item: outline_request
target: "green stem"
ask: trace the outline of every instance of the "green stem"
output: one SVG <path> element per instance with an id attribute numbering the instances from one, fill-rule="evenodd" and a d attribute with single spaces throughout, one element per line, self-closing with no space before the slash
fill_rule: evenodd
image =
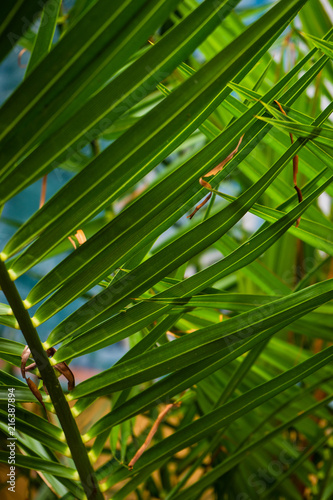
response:
<path id="1" fill-rule="evenodd" d="M 50 363 L 47 355 L 43 348 L 41 341 L 28 313 L 24 306 L 15 284 L 11 280 L 4 263 L 0 258 L 0 285 L 16 318 L 41 375 L 51 399 L 65 436 L 86 495 L 89 500 L 103 500 L 103 496 L 99 488 L 95 473 L 90 462 L 78 428 L 54 370 Z"/>

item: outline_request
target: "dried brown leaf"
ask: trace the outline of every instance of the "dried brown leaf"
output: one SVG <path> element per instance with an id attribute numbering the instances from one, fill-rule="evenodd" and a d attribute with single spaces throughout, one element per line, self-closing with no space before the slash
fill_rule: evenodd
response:
<path id="1" fill-rule="evenodd" d="M 36 398 L 41 404 L 46 412 L 46 408 L 43 401 L 42 396 L 36 384 L 29 378 L 26 379 L 30 390 Z"/>
<path id="2" fill-rule="evenodd" d="M 68 382 L 68 390 L 70 391 L 74 389 L 75 385 L 75 378 L 73 373 L 65 362 L 62 362 L 57 364 L 53 367 L 55 368 L 63 375 L 64 375 Z"/>
<path id="3" fill-rule="evenodd" d="M 39 208 L 41 208 L 45 203 L 46 197 L 47 179 L 47 174 L 43 177 L 42 184 L 40 199 Z"/>
<path id="4" fill-rule="evenodd" d="M 21 373 L 23 378 L 26 378 L 25 372 L 26 370 L 26 364 L 31 354 L 31 352 L 28 346 L 26 345 L 21 355 Z"/>
<path id="5" fill-rule="evenodd" d="M 199 179 L 199 183 L 204 187 L 207 189 L 211 190 L 212 186 L 206 181 L 202 178 L 205 177 L 212 176 L 218 173 L 234 156 L 238 151 L 240 145 L 243 139 L 244 135 L 243 134 L 240 138 L 238 143 L 235 149 L 221 162 L 215 167 L 202 177 Z M 212 193 L 210 193 L 204 200 L 203 202 L 196 206 L 196 207 L 192 213 L 188 216 L 186 217 L 191 219 L 196 213 L 198 211 L 208 202 L 212 195 Z"/>
<path id="6" fill-rule="evenodd" d="M 216 174 L 221 170 L 222 170 L 225 165 L 231 160 L 238 151 L 240 145 L 243 139 L 244 135 L 244 133 L 240 138 L 238 143 L 235 149 L 220 163 L 210 171 L 202 177 L 206 177 L 211 176 Z"/>
<path id="7" fill-rule="evenodd" d="M 53 347 L 49 348 L 46 351 L 48 357 L 53 357 L 54 353 L 55 355 L 56 349 Z"/>
<path id="8" fill-rule="evenodd" d="M 34 370 L 37 366 L 37 364 L 35 363 L 33 363 L 31 364 L 26 367 L 25 368 L 25 372 L 28 372 Z"/>
<path id="9" fill-rule="evenodd" d="M 160 413 L 157 418 L 148 434 L 147 438 L 143 444 L 136 453 L 135 455 L 131 460 L 128 465 L 129 469 L 133 469 L 134 465 L 151 443 L 153 437 L 157 431 L 159 426 L 163 419 L 169 411 L 173 408 L 178 406 L 179 405 L 174 403 L 166 406 Z"/>
<path id="10" fill-rule="evenodd" d="M 296 154 L 293 158 L 293 179 L 294 187 L 297 192 L 299 204 L 302 200 L 302 194 L 300 189 L 297 185 L 297 176 L 298 172 L 299 158 Z M 288 116 L 287 115 L 280 103 L 277 100 L 273 101 L 277 104 L 281 112 L 286 116 Z M 296 227 L 298 227 L 301 219 L 301 217 L 299 217 L 296 222 Z M 289 133 L 292 145 L 294 141 L 292 133 Z"/>

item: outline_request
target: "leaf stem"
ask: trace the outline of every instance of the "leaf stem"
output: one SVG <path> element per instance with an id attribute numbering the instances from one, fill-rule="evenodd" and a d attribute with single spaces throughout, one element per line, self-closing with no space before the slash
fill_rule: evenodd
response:
<path id="1" fill-rule="evenodd" d="M 88 500 L 103 500 L 103 496 L 99 488 L 95 473 L 90 462 L 79 431 L 57 377 L 39 338 L 38 334 L 24 305 L 14 282 L 11 280 L 4 262 L 0 258 L 0 282 L 1 288 L 19 324 L 21 330 L 29 347 L 50 396 L 57 415 L 63 430 L 83 487 Z"/>

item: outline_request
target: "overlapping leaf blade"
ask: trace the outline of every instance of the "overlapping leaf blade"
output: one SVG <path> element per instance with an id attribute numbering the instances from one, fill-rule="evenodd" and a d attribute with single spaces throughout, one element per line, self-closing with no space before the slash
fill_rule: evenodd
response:
<path id="1" fill-rule="evenodd" d="M 143 380 L 148 380 L 162 375 L 181 366 L 192 364 L 198 354 L 201 358 L 208 356 L 221 349 L 230 352 L 229 348 L 235 343 L 239 342 L 255 333 L 265 330 L 280 321 L 285 321 L 289 314 L 296 315 L 302 311 L 307 311 L 333 298 L 332 281 L 328 281 L 315 285 L 304 290 L 275 301 L 271 304 L 262 306 L 249 313 L 244 313 L 221 324 L 198 331 L 159 348 L 154 353 L 153 360 L 150 353 L 141 355 L 123 364 L 118 365 L 78 385 L 71 394 L 71 398 L 86 396 L 92 393 L 99 394 L 122 388 L 122 378 L 129 383 L 139 383 Z M 318 289 L 318 296 L 314 295 Z M 240 337 L 237 332 L 242 332 Z M 76 354 L 73 349 L 72 354 Z"/>
<path id="2" fill-rule="evenodd" d="M 307 205 L 306 199 L 301 206 L 297 207 L 270 227 L 235 250 L 224 259 L 162 293 L 161 296 L 189 296 L 205 288 L 219 279 L 250 263 L 275 241 L 292 223 L 295 219 L 295 214 L 299 215 Z M 128 335 L 134 329 L 133 333 L 144 326 L 141 321 L 146 321 L 145 325 L 154 320 L 156 315 L 166 312 L 168 306 L 151 303 L 149 305 L 145 303 L 136 306 L 136 307 L 120 314 L 117 318 L 113 318 L 93 330 L 93 337 L 89 331 L 94 324 L 85 311 L 86 306 L 69 317 L 67 321 L 57 327 L 50 335 L 46 345 L 51 346 L 71 336 L 75 332 L 77 336 L 83 331 L 88 330 L 89 339 L 88 345 L 84 343 L 82 337 L 79 341 L 78 346 L 72 345 L 71 353 L 88 347 L 108 345 L 108 333 L 112 339 L 113 327 L 117 333 L 118 320 L 121 326 L 120 331 L 125 329 Z M 123 288 L 118 288 L 111 297 L 107 291 L 102 294 L 105 298 L 101 302 L 98 297 L 93 300 L 102 312 L 96 323 L 103 319 L 104 308 L 107 303 L 107 299 L 116 299 L 123 294 Z M 119 310 L 119 306 L 107 307 L 108 315 Z M 323 188 L 314 192 L 308 201 L 312 200 Z M 132 280 L 128 280 L 130 286 Z M 111 324 L 114 326 L 109 330 Z M 119 341 L 119 337 L 114 337 Z"/>
<path id="3" fill-rule="evenodd" d="M 122 29 L 125 24 L 140 8 L 146 0 L 128 0 L 124 1 L 116 0 L 111 4 L 105 0 L 99 0 L 91 8 L 56 46 L 47 59 L 42 62 L 37 71 L 33 72 L 29 77 L 6 102 L 1 111 L 1 119 L 0 138 L 4 137 L 32 108 L 36 114 L 62 90 L 80 71 L 85 65 L 91 61 L 106 44 Z M 50 80 L 50 71 L 53 76 Z"/>
<path id="4" fill-rule="evenodd" d="M 157 462 L 160 459 L 171 455 L 208 435 L 210 435 L 225 425 L 235 421 L 235 420 L 287 388 L 293 385 L 315 371 L 319 369 L 332 359 L 332 352 L 333 348 L 331 347 L 314 356 L 309 360 L 302 363 L 271 380 L 252 390 L 246 393 L 220 408 L 215 410 L 178 431 L 181 435 L 175 433 L 146 452 L 136 466 L 136 472 L 138 472 L 153 461 Z M 117 474 L 118 477 L 113 479 L 121 480 L 128 476 L 128 471 Z"/>
<path id="5" fill-rule="evenodd" d="M 15 2 L 6 3 L 3 7 L 2 5 L 0 23 L 0 62 L 9 53 L 19 40 L 22 35 L 28 30 L 29 26 L 33 23 L 46 2 L 46 0 L 15 0 Z"/>
<path id="6" fill-rule="evenodd" d="M 179 144 L 209 113 L 229 92 L 221 92 L 221 87 L 231 75 L 231 70 L 235 75 L 244 64 L 243 74 L 255 63 L 256 58 L 246 65 L 248 58 L 245 54 L 240 54 L 238 44 L 234 44 L 234 48 L 220 54 L 204 68 L 185 83 L 163 102 L 139 121 L 129 133 L 125 134 L 98 157 L 74 180 L 66 185 L 66 196 L 56 196 L 53 200 L 53 209 L 43 208 L 34 225 L 34 234 L 28 231 L 15 238 L 6 248 L 4 256 L 17 250 L 18 245 L 26 244 L 26 237 L 30 239 L 38 233 L 45 223 L 57 218 L 59 223 L 53 227 L 51 239 L 46 233 L 44 241 L 54 241 L 54 227 L 61 227 L 61 234 L 65 236 L 79 224 L 99 211 L 126 188 L 130 187 Z M 269 23 L 264 31 L 262 25 L 258 24 L 240 36 L 246 52 L 247 39 L 253 39 L 252 32 L 263 31 L 263 40 L 269 39 Z M 127 149 L 130 142 L 132 150 L 130 157 L 124 159 L 123 148 Z M 161 131 L 160 117 L 162 113 L 166 118 Z M 187 90 L 187 105 L 184 107 L 183 94 Z M 283 14 L 280 21 L 273 19 L 279 26 L 287 15 Z M 186 113 L 195 114 L 189 121 Z M 112 194 L 108 187 L 112 182 L 113 188 Z M 66 215 L 60 219 L 61 214 L 66 211 Z M 71 217 L 68 216 L 68 209 L 71 209 Z M 261 46 L 260 42 L 255 42 L 256 45 Z M 90 182 L 93 176 L 95 183 Z M 181 132 L 176 133 L 181 126 Z M 190 93 L 193 100 L 191 105 Z M 221 60 L 224 64 L 221 69 Z M 23 178 L 26 179 L 26 171 Z M 194 79 L 196 84 L 192 85 Z"/>
<path id="7" fill-rule="evenodd" d="M 333 193 L 330 175 L 333 164 L 328 119 L 332 104 L 323 111 L 323 95 L 331 101 L 327 78 L 331 73 L 328 49 L 332 30 L 320 39 L 330 26 L 323 6 L 311 25 L 307 23 L 306 14 L 314 14 L 317 0 L 308 0 L 301 16 L 302 28 L 316 38 L 315 48 L 308 52 L 296 29 L 283 34 L 273 61 L 267 49 L 304 3 L 281 1 L 247 31 L 235 12 L 199 47 L 211 75 L 203 75 L 202 61 L 189 54 L 212 29 L 215 4 L 212 0 L 160 3 L 151 0 L 116 2 L 114 13 L 101 17 L 102 8 L 111 8 L 107 0 L 78 0 L 69 17 L 54 14 L 47 38 L 59 20 L 62 36 L 5 104 L 0 116 L 9 118 L 0 129 L 3 136 L 2 159 L 7 166 L 0 189 L 8 198 L 55 166 L 51 161 L 66 162 L 65 144 L 72 144 L 67 157 L 78 175 L 17 232 L 1 254 L 3 260 L 22 250 L 16 261 L 7 262 L 8 283 L 50 256 L 61 257 L 67 236 L 81 228 L 89 239 L 36 284 L 21 308 L 45 300 L 31 321 L 37 326 L 85 292 L 86 303 L 55 328 L 43 348 L 62 343 L 51 363 L 87 354 L 129 337 L 130 351 L 110 369 L 78 385 L 68 399 L 79 398 L 71 412 L 76 418 L 97 398 L 107 395 L 107 414 L 95 422 L 96 411 L 82 439 L 86 443 L 96 437 L 89 456 L 95 463 L 102 454 L 111 458 L 96 471 L 102 488 L 119 500 L 127 498 L 137 487 L 138 495 L 157 494 L 153 473 L 158 468 L 166 500 L 197 497 L 208 486 L 213 495 L 234 497 L 241 491 L 253 494 L 245 479 L 290 445 L 293 431 L 313 447 L 303 451 L 290 447 L 293 464 L 266 493 L 299 499 L 295 483 L 311 489 L 310 478 L 318 474 L 312 451 L 321 456 L 327 479 L 318 481 L 319 497 L 330 494 L 329 480 L 332 475 L 327 454 L 330 396 L 317 403 L 323 391 L 329 396 L 332 348 L 322 350 L 331 335 L 332 289 L 330 262 L 317 249 L 331 253 L 331 218 L 316 200 L 322 192 Z M 24 383 L 12 375 L 0 370 L 0 396 L 5 401 L 7 387 L 17 388 L 18 458 L 22 466 L 40 471 L 40 479 L 60 497 L 67 493 L 81 499 L 85 495 L 73 471 L 66 472 L 53 451 L 70 456 L 60 429 L 22 408 L 20 403 L 32 399 Z M 80 129 L 97 123 L 103 113 L 79 115 L 124 76 L 130 75 L 129 93 L 157 75 L 159 64 L 170 65 L 163 99 L 150 89 L 139 97 L 140 104 L 129 103 L 125 118 L 99 136 L 115 142 L 100 155 L 99 142 L 93 139 L 92 154 L 73 156 L 74 148 L 80 148 Z M 173 435 L 163 440 L 165 422 L 155 438 L 157 444 L 144 452 L 131 473 L 117 461 L 128 463 L 147 436 L 145 431 L 129 435 L 135 417 L 144 411 L 156 428 L 157 405 L 170 402 L 170 398 L 183 401 L 165 426 L 174 426 Z M 216 196 L 192 221 L 174 223 L 208 194 L 197 181 L 228 155 L 245 131 L 239 153 L 210 181 L 214 188 L 232 172 L 220 191 L 235 187 L 234 197 L 226 196 L 230 206 Z M 20 365 L 23 345 L 0 339 L 1 357 L 14 368 Z M 253 233 L 238 222 L 247 209 L 267 220 Z M 152 48 L 145 44 L 149 22 L 152 32 L 170 14 L 166 32 Z M 292 182 L 292 158 L 299 153 L 299 182 L 304 200 L 298 205 Z M 239 56 L 220 52 L 233 39 L 232 48 L 242 41 L 240 73 L 228 72 Z M 153 184 L 142 196 L 135 184 L 176 149 L 149 177 Z M 51 74 L 69 39 L 74 47 L 59 74 Z M 0 309 L 0 323 L 19 327 L 10 309 L 4 305 Z M 187 57 L 195 70 L 171 72 L 177 58 Z M 139 81 L 137 68 L 151 57 L 151 73 Z M 211 245 L 224 256 L 206 267 Z M 263 46 L 246 36 L 259 25 Z M 204 463 L 212 465 L 200 481 L 193 481 Z M 51 71 L 47 90 L 38 85 L 38 74 L 45 83 L 46 71 Z M 43 393 L 46 408 L 61 415 L 61 408 L 49 405 L 49 398 Z M 231 1 L 217 4 L 220 13 L 238 3 Z M 105 290 L 92 298 L 90 290 L 98 282 Z M 166 53 L 173 34 L 179 34 L 172 53 Z M 61 141 L 57 130 L 67 127 L 71 135 Z M 107 212 L 86 226 L 86 222 L 107 206 Z M 78 42 L 86 27 L 87 38 L 82 52 Z M 190 20 L 196 16 L 198 30 L 190 34 Z M 6 432 L 6 414 L 1 412 L 0 429 Z M 300 418 L 299 409 L 308 408 L 310 419 Z M 247 100 L 243 103 L 229 94 L 231 89 Z M 289 118 L 280 114 L 274 100 L 282 105 Z M 290 147 L 290 126 L 298 140 Z M 173 455 L 187 447 L 181 461 Z M 110 457 L 107 440 L 110 436 L 114 457 Z M 247 62 L 244 53 L 252 44 L 252 51 Z M 206 139 L 211 142 L 195 155 Z M 292 225 L 302 215 L 299 229 Z M 32 50 L 26 37 L 22 45 Z M 11 9 L 3 8 L 3 20 Z M 193 267 L 196 274 L 186 278 Z M 318 49 L 326 55 L 317 58 Z M 314 96 L 307 90 L 313 84 Z"/>

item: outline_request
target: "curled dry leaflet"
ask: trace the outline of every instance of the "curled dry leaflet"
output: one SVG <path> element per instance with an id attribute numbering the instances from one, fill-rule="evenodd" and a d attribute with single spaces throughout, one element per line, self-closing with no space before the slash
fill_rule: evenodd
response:
<path id="1" fill-rule="evenodd" d="M 222 170 L 225 165 L 233 158 L 238 151 L 243 139 L 244 133 L 240 138 L 238 143 L 236 147 L 224 160 L 202 177 L 199 179 L 199 183 L 204 187 L 211 191 L 208 195 L 203 202 L 196 206 L 194 210 L 187 218 L 193 219 L 192 218 L 210 199 L 212 195 L 212 187 L 210 183 L 204 180 L 204 177 L 207 177 L 215 175 Z M 298 187 L 297 182 L 298 167 L 299 159 L 297 154 L 293 158 L 293 178 L 294 188 L 297 193 L 299 203 L 303 200 L 301 189 Z M 274 102 L 276 103 L 282 113 L 286 116 L 287 115 L 280 103 L 276 99 Z M 292 133 L 289 133 L 292 145 L 294 141 Z M 301 219 L 299 216 L 296 223 L 296 227 L 298 227 Z"/>
<path id="2" fill-rule="evenodd" d="M 240 138 L 238 143 L 236 147 L 226 158 L 210 171 L 198 180 L 201 185 L 209 190 L 212 190 L 212 186 L 206 181 L 202 178 L 215 175 L 222 170 L 225 165 L 231 160 L 238 151 L 240 145 L 243 139 L 244 135 L 243 134 Z M 210 199 L 212 195 L 211 191 L 208 196 L 204 200 L 201 204 L 197 205 L 195 209 L 187 218 L 193 219 L 192 218 Z"/>
<path id="3" fill-rule="evenodd" d="M 42 396 L 36 384 L 31 379 L 26 376 L 26 373 L 33 370 L 38 366 L 35 362 L 27 366 L 26 365 L 28 360 L 31 356 L 31 352 L 28 346 L 25 346 L 21 356 L 21 373 L 23 378 L 26 379 L 30 390 L 46 411 Z M 66 362 L 60 362 L 53 366 L 60 374 L 64 375 L 68 382 L 68 390 L 71 391 L 75 386 L 75 378 L 73 373 L 69 367 Z M 56 351 L 57 350 L 52 347 L 46 350 L 46 352 L 48 357 L 53 357 Z M 43 381 L 43 386 L 46 393 L 48 392 Z"/>
<path id="4" fill-rule="evenodd" d="M 299 188 L 297 184 L 298 164 L 299 162 L 298 155 L 293 156 L 293 179 L 294 187 L 297 193 L 299 203 L 303 200 L 301 189 Z M 287 117 L 286 113 L 280 103 L 277 100 L 273 101 L 277 104 L 281 112 Z M 298 227 L 301 219 L 301 217 L 299 217 L 296 223 L 296 227 Z M 292 133 L 288 134 L 290 135 L 292 145 L 294 141 Z"/>
<path id="5" fill-rule="evenodd" d="M 128 467 L 131 471 L 137 461 L 149 446 L 160 425 L 164 418 L 171 409 L 180 406 L 180 403 L 173 403 L 166 405 L 164 409 L 160 412 L 157 418 L 148 434 L 148 435 L 142 446 L 138 450 L 135 455 L 128 464 Z"/>

